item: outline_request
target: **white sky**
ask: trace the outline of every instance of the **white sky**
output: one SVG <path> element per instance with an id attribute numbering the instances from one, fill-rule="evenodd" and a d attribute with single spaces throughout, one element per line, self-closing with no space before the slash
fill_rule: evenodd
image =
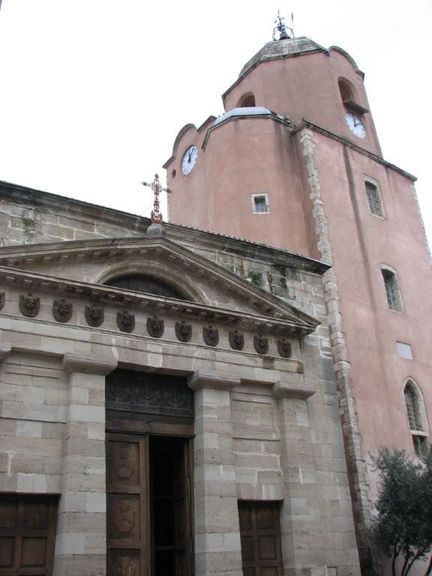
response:
<path id="1" fill-rule="evenodd" d="M 266 0 L 182 0 L 3 0 L 0 17 L 0 179 L 19 184 L 139 214 L 148 214 L 152 199 L 150 190 L 139 185 L 142 180 L 151 180 L 156 171 L 164 177 L 163 163 L 170 157 L 175 136 L 184 124 L 191 122 L 198 126 L 211 114 L 218 116 L 223 110 L 220 95 L 235 81 L 243 64 L 270 39 L 278 7 L 288 22 L 290 12 L 294 11 L 296 36 L 307 36 L 326 47 L 337 44 L 349 52 L 366 75 L 366 87 L 385 159 L 418 176 L 417 189 L 429 237 L 432 244 L 431 151 L 429 141 L 432 130 L 431 44 L 432 0 L 413 0 L 409 3 L 398 0 Z"/>

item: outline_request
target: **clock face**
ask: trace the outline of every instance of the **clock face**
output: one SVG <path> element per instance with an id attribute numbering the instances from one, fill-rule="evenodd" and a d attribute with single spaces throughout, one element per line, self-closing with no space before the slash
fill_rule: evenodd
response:
<path id="1" fill-rule="evenodd" d="M 181 168 L 184 175 L 188 175 L 194 167 L 198 158 L 198 150 L 197 146 L 193 145 L 186 150 L 182 160 Z"/>
<path id="2" fill-rule="evenodd" d="M 356 114 L 352 112 L 346 112 L 346 123 L 350 129 L 353 133 L 355 135 L 360 138 L 364 138 L 366 136 L 366 132 L 365 127 L 360 117 Z"/>

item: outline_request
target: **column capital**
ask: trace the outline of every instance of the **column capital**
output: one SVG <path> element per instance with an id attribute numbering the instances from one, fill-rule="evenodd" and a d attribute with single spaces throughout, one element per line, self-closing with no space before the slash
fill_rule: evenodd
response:
<path id="1" fill-rule="evenodd" d="M 272 389 L 272 394 L 275 399 L 287 398 L 306 399 L 313 395 L 316 391 L 313 383 L 306 382 L 302 374 L 296 374 L 290 376 L 289 382 L 285 382 L 279 381 L 273 384 Z"/>
<path id="2" fill-rule="evenodd" d="M 70 353 L 66 353 L 63 358 L 63 369 L 69 372 L 79 372 L 89 374 L 93 374 L 106 375 L 113 371 L 117 367 L 118 363 L 114 357 L 92 357 L 78 356 Z"/>
<path id="3" fill-rule="evenodd" d="M 237 386 L 240 386 L 241 382 L 240 379 L 232 378 L 215 373 L 207 372 L 197 371 L 189 378 L 188 385 L 194 391 L 206 388 L 211 389 L 226 390 L 228 391 Z"/>

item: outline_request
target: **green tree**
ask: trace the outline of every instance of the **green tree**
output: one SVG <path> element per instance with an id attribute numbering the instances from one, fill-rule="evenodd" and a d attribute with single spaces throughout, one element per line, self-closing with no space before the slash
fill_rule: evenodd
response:
<path id="1" fill-rule="evenodd" d="M 423 462 L 412 459 L 403 451 L 391 451 L 384 448 L 374 460 L 374 464 L 380 478 L 378 496 L 375 505 L 375 513 L 371 528 L 371 534 L 374 544 L 392 559 L 392 575 L 396 576 L 396 569 L 398 564 L 400 569 L 400 576 L 407 576 L 416 561 L 422 559 L 426 559 L 432 548 L 432 451 Z M 432 555 L 429 562 L 424 576 L 432 576 Z"/>

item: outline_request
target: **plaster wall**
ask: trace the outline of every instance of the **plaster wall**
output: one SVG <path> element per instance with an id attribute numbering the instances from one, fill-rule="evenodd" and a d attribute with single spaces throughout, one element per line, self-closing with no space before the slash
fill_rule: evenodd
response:
<path id="1" fill-rule="evenodd" d="M 250 238 L 252 229 L 254 241 L 266 243 L 276 247 L 286 247 L 289 238 L 289 250 L 309 256 L 308 241 L 309 232 L 307 228 L 304 214 L 307 209 L 301 193 L 296 152 L 286 126 L 270 118 L 248 118 L 231 119 L 211 129 L 194 170 L 185 177 L 179 168 L 181 160 L 180 151 L 194 143 L 199 145 L 192 130 L 187 133 L 178 148 L 179 154 L 169 168 L 178 172 L 174 180 L 168 173 L 168 182 L 173 191 L 169 198 L 170 221 L 241 238 Z M 254 213 L 252 196 L 266 194 L 269 201 L 269 213 Z M 275 215 L 285 214 L 284 219 Z M 192 207 L 185 210 L 185 206 Z"/>
<path id="2" fill-rule="evenodd" d="M 432 282 L 428 252 L 412 182 L 402 175 L 347 147 L 335 147 L 323 136 L 315 135 L 317 167 L 320 175 L 321 193 L 327 215 L 334 268 L 338 281 L 345 334 L 351 366 L 364 454 L 376 453 L 378 446 L 398 447 L 412 452 L 412 442 L 407 420 L 403 392 L 404 383 L 408 377 L 413 378 L 421 390 L 430 413 L 432 405 L 429 382 L 430 377 L 429 332 L 425 319 L 432 316 L 432 298 L 428 288 Z M 396 270 L 403 301 L 403 312 L 390 310 L 387 303 L 381 269 L 384 264 Z M 369 209 L 364 185 L 365 178 L 370 178 L 379 186 L 385 214 L 383 218 L 373 215 Z M 413 352 L 413 360 L 401 358 L 396 351 L 396 341 L 410 344 Z"/>
<path id="3" fill-rule="evenodd" d="M 228 90 L 224 95 L 224 110 L 228 111 L 238 106 L 243 95 L 250 92 L 254 94 L 256 106 L 264 106 L 277 113 L 285 115 L 298 124 L 303 118 L 317 125 L 351 140 L 356 140 L 345 122 L 345 109 L 341 99 L 338 82 L 339 78 L 346 78 L 351 84 L 356 97 L 355 101 L 365 109 L 369 109 L 364 83 L 363 74 L 359 72 L 347 56 L 331 48 L 329 52 L 306 53 L 261 63 L 252 69 Z M 362 141 L 362 146 L 372 152 L 380 154 L 380 149 L 371 113 L 366 113 L 363 117 L 366 129 L 366 136 Z"/>

